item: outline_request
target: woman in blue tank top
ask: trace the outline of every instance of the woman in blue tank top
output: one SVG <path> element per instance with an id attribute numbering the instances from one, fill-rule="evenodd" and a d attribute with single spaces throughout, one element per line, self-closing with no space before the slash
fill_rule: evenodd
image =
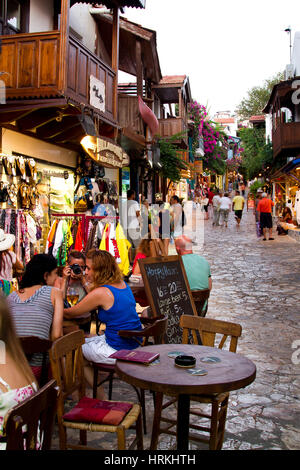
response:
<path id="1" fill-rule="evenodd" d="M 114 359 L 108 357 L 117 350 L 124 349 L 134 349 L 140 345 L 133 339 L 121 338 L 118 334 L 118 330 L 139 330 L 143 328 L 136 310 L 136 303 L 130 287 L 124 282 L 122 274 L 114 258 L 109 252 L 100 250 L 93 249 L 88 252 L 86 256 L 86 273 L 87 281 L 91 282 L 93 288 L 85 298 L 72 308 L 64 309 L 64 317 L 68 319 L 76 317 L 81 315 L 85 312 L 97 309 L 100 321 L 106 325 L 105 334 L 86 338 L 86 341 L 82 348 L 84 356 L 88 361 L 114 363 Z"/>

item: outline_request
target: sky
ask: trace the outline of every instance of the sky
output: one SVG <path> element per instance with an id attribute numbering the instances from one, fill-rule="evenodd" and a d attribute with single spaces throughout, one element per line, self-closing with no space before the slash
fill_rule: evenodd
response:
<path id="1" fill-rule="evenodd" d="M 251 0 L 247 2 L 243 0 L 146 0 L 146 9 L 125 8 L 124 15 L 128 19 L 145 27 L 157 31 L 157 47 L 162 75 L 188 75 L 190 83 L 192 98 L 207 107 L 211 117 L 215 112 L 228 110 L 233 113 L 237 106 L 253 86 L 262 86 L 265 80 L 284 70 L 290 59 L 290 35 L 283 30 L 290 27 L 292 31 L 291 37 L 293 45 L 294 32 L 300 31 L 300 0 Z"/>

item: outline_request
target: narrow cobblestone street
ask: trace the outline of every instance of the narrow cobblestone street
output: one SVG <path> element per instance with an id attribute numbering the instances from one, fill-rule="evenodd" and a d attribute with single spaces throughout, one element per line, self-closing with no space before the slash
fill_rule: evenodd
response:
<path id="1" fill-rule="evenodd" d="M 292 348 L 292 343 L 300 338 L 299 317 L 300 245 L 288 236 L 282 237 L 275 236 L 275 241 L 263 241 L 256 237 L 254 217 L 252 211 L 244 212 L 240 230 L 236 228 L 233 213 L 230 215 L 228 228 L 212 227 L 211 220 L 205 221 L 205 237 L 203 250 L 195 246 L 193 251 L 206 257 L 210 263 L 213 282 L 213 286 L 209 302 L 207 317 L 241 323 L 243 331 L 239 340 L 237 352 L 246 356 L 257 365 L 257 378 L 248 388 L 231 392 L 223 450 L 271 449 L 300 450 L 300 364 L 292 363 L 292 355 L 296 350 Z M 115 381 L 113 399 L 136 400 L 135 392 L 126 384 Z M 90 434 L 91 439 L 90 443 L 100 448 L 109 450 L 116 448 L 115 439 L 107 435 Z M 145 449 L 149 448 L 153 410 L 152 394 L 146 392 L 148 431 L 144 438 Z M 161 434 L 158 449 L 172 450 L 176 448 L 175 438 Z M 58 448 L 57 432 L 53 440 L 53 450 Z M 190 449 L 207 448 L 191 442 Z M 170 254 L 174 254 L 174 245 L 171 245 Z M 176 417 L 176 408 L 172 412 Z"/>

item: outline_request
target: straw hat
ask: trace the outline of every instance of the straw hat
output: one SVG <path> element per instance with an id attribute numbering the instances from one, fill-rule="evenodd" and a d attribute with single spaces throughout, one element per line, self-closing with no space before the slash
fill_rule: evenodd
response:
<path id="1" fill-rule="evenodd" d="M 15 236 L 11 234 L 5 234 L 3 229 L 0 229 L 0 251 L 4 251 L 9 249 L 10 248 L 11 248 L 15 241 Z"/>

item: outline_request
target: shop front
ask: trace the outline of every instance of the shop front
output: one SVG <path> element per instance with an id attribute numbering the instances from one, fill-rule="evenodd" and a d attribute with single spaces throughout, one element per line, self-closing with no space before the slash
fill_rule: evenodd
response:
<path id="1" fill-rule="evenodd" d="M 59 212 L 70 213 L 74 212 L 74 197 L 75 175 L 77 156 L 76 152 L 24 135 L 9 129 L 2 129 L 2 151 L 0 155 L 0 225 L 6 233 L 10 233 L 16 235 L 15 251 L 19 259 L 27 263 L 34 254 L 46 251 L 47 238 L 53 216 Z"/>

